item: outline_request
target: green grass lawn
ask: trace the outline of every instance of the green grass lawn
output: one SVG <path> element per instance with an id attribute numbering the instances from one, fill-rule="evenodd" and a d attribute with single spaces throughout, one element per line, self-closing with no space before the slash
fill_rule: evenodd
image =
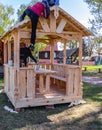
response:
<path id="1" fill-rule="evenodd" d="M 82 69 L 84 72 L 85 68 L 86 67 L 87 67 L 87 71 L 92 72 L 98 72 L 100 67 L 101 71 L 102 69 L 102 65 L 94 65 L 90 66 L 83 66 Z"/>
<path id="2" fill-rule="evenodd" d="M 83 96 L 87 103 L 85 104 L 80 105 L 72 107 L 73 108 L 68 108 L 68 104 L 65 104 L 55 105 L 55 109 L 53 110 L 47 110 L 44 106 L 38 107 L 26 108 L 21 112 L 17 114 L 11 113 L 3 109 L 5 108 L 2 108 L 6 105 L 10 107 L 11 108 L 13 108 L 12 104 L 10 102 L 4 92 L 0 93 L 0 130 L 102 130 L 102 87 L 96 86 L 86 83 L 84 83 L 83 86 Z M 3 84 L 3 79 L 0 79 L 0 90 L 3 89 L 4 83 Z"/>
<path id="3" fill-rule="evenodd" d="M 83 76 L 94 76 L 102 78 L 102 65 L 96 65 L 98 66 L 94 65 L 93 66 L 84 66 L 83 65 L 82 70 Z M 85 71 L 85 67 L 88 69 Z M 101 71 L 100 73 L 98 72 Z M 99 69 L 100 69 L 100 70 L 99 71 Z"/>
<path id="4" fill-rule="evenodd" d="M 4 87 L 4 79 L 2 78 L 0 78 L 0 89 L 3 89 Z"/>

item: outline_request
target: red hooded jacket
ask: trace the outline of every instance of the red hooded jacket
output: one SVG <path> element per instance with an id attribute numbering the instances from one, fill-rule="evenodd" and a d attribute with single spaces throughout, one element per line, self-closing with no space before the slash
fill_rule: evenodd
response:
<path id="1" fill-rule="evenodd" d="M 45 11 L 45 7 L 46 8 L 44 3 L 40 2 L 37 2 L 37 3 L 33 5 L 28 7 L 29 8 L 35 13 L 39 16 L 44 15 L 42 16 L 46 17 Z"/>

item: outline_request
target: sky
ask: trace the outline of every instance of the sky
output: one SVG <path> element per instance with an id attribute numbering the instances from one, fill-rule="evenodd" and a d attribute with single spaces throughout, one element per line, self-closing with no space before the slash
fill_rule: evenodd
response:
<path id="1" fill-rule="evenodd" d="M 69 14 L 77 20 L 87 28 L 91 25 L 88 23 L 88 19 L 91 18 L 92 18 L 92 17 L 89 10 L 88 5 L 84 2 L 82 1 L 84 0 L 60 0 L 60 7 L 63 9 Z M 5 5 L 10 5 L 16 10 L 18 9 L 21 4 L 29 4 L 31 0 L 0 0 L 0 4 L 1 3 Z M 13 16 L 16 17 L 16 14 Z"/>

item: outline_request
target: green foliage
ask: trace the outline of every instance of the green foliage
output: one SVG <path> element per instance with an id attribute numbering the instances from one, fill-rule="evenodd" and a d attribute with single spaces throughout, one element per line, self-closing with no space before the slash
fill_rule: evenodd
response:
<path id="1" fill-rule="evenodd" d="M 95 50 L 97 53 L 97 55 L 101 47 L 101 42 L 102 44 L 101 40 L 102 42 L 102 38 L 98 37 L 97 38 L 91 37 L 85 37 L 83 41 L 83 56 L 91 56 Z M 93 52 L 93 50 L 94 50 L 94 51 Z"/>
<path id="2" fill-rule="evenodd" d="M 39 58 L 39 51 L 41 51 L 45 49 L 47 45 L 43 43 L 39 42 L 41 43 L 36 43 L 35 46 L 35 50 L 34 48 L 33 55 L 38 58 Z"/>
<path id="3" fill-rule="evenodd" d="M 17 10 L 17 14 L 18 18 L 19 18 L 27 7 L 34 4 L 40 0 L 31 0 L 31 2 L 30 3 L 25 5 L 25 4 L 20 5 L 19 9 Z"/>
<path id="4" fill-rule="evenodd" d="M 6 30 L 7 32 L 7 30 L 14 22 L 14 18 L 13 20 L 12 16 L 14 13 L 14 9 L 10 6 L 5 6 L 2 4 L 0 4 L 0 35 L 2 35 Z"/>
<path id="5" fill-rule="evenodd" d="M 17 13 L 18 19 L 20 17 L 23 12 L 26 8 L 27 6 L 25 4 L 21 4 L 23 5 L 20 5 L 20 7 L 17 11 Z"/>
<path id="6" fill-rule="evenodd" d="M 0 78 L 0 90 L 4 88 L 4 79 L 2 78 Z"/>
<path id="7" fill-rule="evenodd" d="M 67 46 L 71 49 L 73 48 L 77 48 L 78 46 L 78 45 L 77 41 L 73 40 L 72 40 L 68 42 Z"/>
<path id="8" fill-rule="evenodd" d="M 88 21 L 92 24 L 91 30 L 92 28 L 92 31 L 97 32 L 102 28 L 102 0 L 84 0 L 89 6 L 89 7 L 91 14 L 95 17 L 91 20 Z"/>

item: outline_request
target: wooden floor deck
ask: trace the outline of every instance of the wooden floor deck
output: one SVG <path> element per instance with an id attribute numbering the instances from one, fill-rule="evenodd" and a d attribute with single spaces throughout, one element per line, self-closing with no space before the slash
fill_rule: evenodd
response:
<path id="1" fill-rule="evenodd" d="M 43 91 L 41 93 L 38 87 L 36 88 L 35 97 L 36 98 L 45 98 L 43 97 L 49 98 L 53 98 L 61 96 L 64 96 L 66 91 L 65 89 L 60 89 L 56 87 L 58 86 L 54 85 L 51 85 L 51 88 L 49 93 L 46 93 L 46 89 L 43 89 Z"/>

